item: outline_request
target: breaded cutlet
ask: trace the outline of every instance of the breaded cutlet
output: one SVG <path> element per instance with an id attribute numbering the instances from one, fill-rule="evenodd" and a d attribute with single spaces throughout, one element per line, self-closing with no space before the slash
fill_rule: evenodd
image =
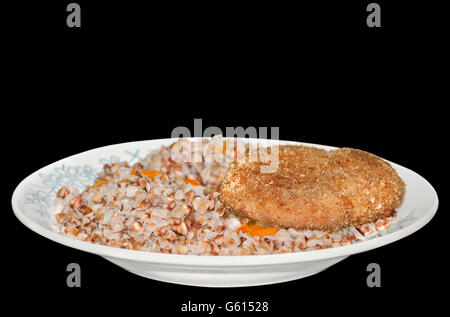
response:
<path id="1" fill-rule="evenodd" d="M 299 146 L 279 146 L 279 167 L 274 173 L 261 173 L 262 162 L 232 162 L 219 189 L 221 201 L 229 208 L 235 211 L 241 216 L 250 218 L 259 223 L 270 226 L 287 227 L 298 229 L 336 230 L 343 227 L 355 226 L 393 215 L 397 207 L 401 204 L 405 190 L 405 184 L 390 165 L 382 159 L 370 153 L 355 149 L 345 148 L 328 151 L 311 147 Z"/>

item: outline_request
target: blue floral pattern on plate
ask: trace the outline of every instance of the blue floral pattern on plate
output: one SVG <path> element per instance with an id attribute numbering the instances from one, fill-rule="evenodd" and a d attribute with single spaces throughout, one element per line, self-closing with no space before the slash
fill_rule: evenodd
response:
<path id="1" fill-rule="evenodd" d="M 141 159 L 139 149 L 132 151 L 124 151 L 124 156 L 114 155 L 107 158 L 100 158 L 98 161 L 98 166 L 93 166 L 89 164 L 81 166 L 70 166 L 65 164 L 55 167 L 51 173 L 39 173 L 40 183 L 34 183 L 27 187 L 25 194 L 26 199 L 25 204 L 29 205 L 36 214 L 33 218 L 37 219 L 38 214 L 41 220 L 50 221 L 48 212 L 53 207 L 57 191 L 63 186 L 74 187 L 80 189 L 84 188 L 92 184 L 100 171 L 101 171 L 104 164 L 111 164 L 126 160 L 131 164 L 135 163 Z"/>

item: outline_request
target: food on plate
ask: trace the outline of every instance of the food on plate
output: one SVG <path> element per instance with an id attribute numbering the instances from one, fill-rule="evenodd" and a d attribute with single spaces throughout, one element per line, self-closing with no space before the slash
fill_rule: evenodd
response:
<path id="1" fill-rule="evenodd" d="M 232 163 L 219 190 L 221 199 L 226 206 L 234 210 L 242 217 L 248 217 L 264 225 L 287 227 L 302 230 L 337 230 L 344 227 L 355 226 L 392 216 L 402 200 L 405 192 L 405 184 L 389 164 L 377 156 L 360 150 L 345 148 L 330 151 L 304 146 L 279 146 L 279 167 L 274 173 L 261 173 L 261 161 L 252 162 L 248 160 Z"/>
<path id="2" fill-rule="evenodd" d="M 395 215 L 395 210 L 402 198 L 404 185 L 389 165 L 377 157 L 361 151 L 346 149 L 328 152 L 311 148 L 294 146 L 288 147 L 280 146 L 279 171 L 262 175 L 254 169 L 262 162 L 244 163 L 236 159 L 242 154 L 245 159 L 251 148 L 247 143 L 243 148 L 231 146 L 231 141 L 218 137 L 192 141 L 181 139 L 168 146 L 152 152 L 135 163 L 119 162 L 104 165 L 95 182 L 85 188 L 62 187 L 57 193 L 55 208 L 53 216 L 54 230 L 83 241 L 127 249 L 155 252 L 200 255 L 256 255 L 306 251 L 348 245 L 364 239 L 388 228 Z M 303 216 L 289 217 L 295 211 L 309 213 Z M 340 215 L 342 206 L 349 207 Z M 343 191 L 342 197 L 333 190 Z M 267 188 L 265 194 L 257 190 Z"/>

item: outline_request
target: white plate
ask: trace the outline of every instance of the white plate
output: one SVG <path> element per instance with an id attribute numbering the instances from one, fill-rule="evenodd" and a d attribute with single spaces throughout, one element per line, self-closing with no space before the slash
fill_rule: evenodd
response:
<path id="1" fill-rule="evenodd" d="M 201 256 L 155 253 L 122 249 L 85 242 L 51 231 L 49 213 L 53 205 L 57 190 L 64 185 L 77 187 L 81 189 L 93 183 L 96 173 L 101 170 L 104 163 L 125 160 L 132 163 L 147 155 L 150 151 L 172 143 L 175 139 L 160 139 L 119 144 L 95 149 L 72 156 L 49 165 L 30 175 L 17 186 L 12 197 L 12 207 L 17 218 L 26 226 L 42 236 L 67 246 L 99 255 L 133 273 L 152 279 L 180 284 L 213 287 L 234 287 L 270 284 L 297 279 L 318 273 L 352 254 L 363 252 L 388 244 L 407 236 L 424 226 L 434 215 L 438 206 L 438 197 L 432 186 L 422 177 L 416 173 L 399 165 L 391 163 L 406 184 L 406 193 L 404 201 L 398 210 L 398 214 L 390 229 L 376 236 L 348 246 L 303 252 L 271 255 L 233 256 Z M 266 140 L 265 142 L 272 143 L 305 145 L 328 149 L 335 149 L 334 147 L 287 141 Z"/>

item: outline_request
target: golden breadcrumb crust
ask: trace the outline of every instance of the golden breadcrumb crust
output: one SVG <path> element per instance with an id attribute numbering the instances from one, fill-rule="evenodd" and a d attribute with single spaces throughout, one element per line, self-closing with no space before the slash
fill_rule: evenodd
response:
<path id="1" fill-rule="evenodd" d="M 262 162 L 232 162 L 219 189 L 221 201 L 228 207 L 234 210 L 241 216 L 250 218 L 265 225 L 287 227 L 298 229 L 336 230 L 343 227 L 355 226 L 392 215 L 403 200 L 405 184 L 389 164 L 377 156 L 357 149 L 345 148 L 330 151 L 304 146 L 279 146 L 279 169 L 273 173 L 261 173 Z"/>

